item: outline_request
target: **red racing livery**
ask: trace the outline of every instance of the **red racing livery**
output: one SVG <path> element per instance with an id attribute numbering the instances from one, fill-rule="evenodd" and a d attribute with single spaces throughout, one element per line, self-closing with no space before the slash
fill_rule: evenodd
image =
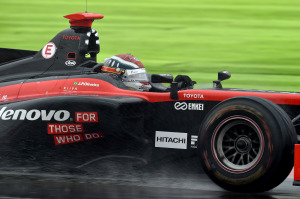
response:
<path id="1" fill-rule="evenodd" d="M 171 74 L 147 74 L 141 61 L 129 54 L 116 55 L 112 58 L 136 67 L 120 68 L 97 62 L 97 55 L 100 51 L 99 33 L 90 27 L 95 19 L 102 19 L 103 15 L 91 13 L 76 13 L 64 16 L 70 20 L 71 27 L 59 33 L 39 51 L 31 51 L 0 48 L 0 132 L 0 169 L 20 167 L 37 168 L 71 168 L 73 164 L 75 169 L 83 169 L 111 154 L 115 157 L 134 157 L 150 164 L 165 158 L 184 159 L 188 162 L 195 156 L 197 161 L 190 164 L 201 166 L 210 178 L 218 185 L 228 190 L 240 192 L 258 192 L 270 190 L 280 184 L 289 174 L 295 164 L 294 185 L 300 185 L 300 148 L 298 144 L 300 135 L 300 93 L 235 89 L 223 88 L 221 82 L 231 77 L 228 71 L 218 72 L 218 78 L 210 86 L 200 89 L 196 89 L 198 85 L 187 76 L 179 75 L 174 79 Z M 130 76 L 143 78 L 141 91 L 129 86 L 136 82 L 135 78 L 129 79 Z"/>

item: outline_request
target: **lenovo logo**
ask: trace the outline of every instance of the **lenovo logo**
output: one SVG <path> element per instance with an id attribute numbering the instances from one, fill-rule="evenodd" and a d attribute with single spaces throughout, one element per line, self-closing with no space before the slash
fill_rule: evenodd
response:
<path id="1" fill-rule="evenodd" d="M 44 121 L 49 121 L 53 119 L 56 121 L 65 121 L 70 118 L 70 114 L 68 111 L 64 110 L 57 110 L 59 111 L 53 110 L 48 110 L 50 111 L 45 110 L 41 110 L 33 109 L 28 111 L 23 109 L 11 110 L 13 109 L 7 109 L 7 107 L 3 107 L 0 111 L 0 119 L 3 120 L 28 120 L 32 121 L 40 119 Z"/>

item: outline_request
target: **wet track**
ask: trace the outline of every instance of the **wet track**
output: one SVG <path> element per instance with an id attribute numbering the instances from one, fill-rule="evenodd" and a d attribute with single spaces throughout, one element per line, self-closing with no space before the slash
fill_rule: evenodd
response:
<path id="1" fill-rule="evenodd" d="M 43 169 L 30 168 L 25 169 L 21 168 L 7 169 L 0 173 L 0 198 L 134 198 L 214 198 L 282 198 L 289 199 L 300 198 L 300 187 L 292 186 L 293 178 L 289 177 L 279 186 L 271 191 L 257 194 L 249 194 L 231 193 L 220 188 L 214 184 L 202 173 L 195 174 L 190 168 L 184 168 L 184 164 L 179 167 L 169 166 L 161 168 L 154 168 L 147 170 L 137 168 L 130 163 L 124 162 L 121 164 L 116 164 L 109 161 L 97 167 L 97 171 L 89 169 L 89 172 L 69 171 L 47 171 Z"/>
<path id="2" fill-rule="evenodd" d="M 292 179 L 287 179 L 284 183 L 272 191 L 258 194 L 247 194 L 233 193 L 222 190 L 211 182 L 204 175 L 200 175 L 198 179 L 192 178 L 171 178 L 148 179 L 143 182 L 120 182 L 108 183 L 106 178 L 103 180 L 107 182 L 101 182 L 101 179 L 94 179 L 96 182 L 87 182 L 93 179 L 75 178 L 68 176 L 62 176 L 58 177 L 53 176 L 37 175 L 33 176 L 21 175 L 15 176 L 11 175 L 3 178 L 0 181 L 0 198 L 134 198 L 206 198 L 232 198 L 236 197 L 243 198 L 279 198 L 292 199 L 300 198 L 300 192 L 299 187 L 292 187 Z"/>

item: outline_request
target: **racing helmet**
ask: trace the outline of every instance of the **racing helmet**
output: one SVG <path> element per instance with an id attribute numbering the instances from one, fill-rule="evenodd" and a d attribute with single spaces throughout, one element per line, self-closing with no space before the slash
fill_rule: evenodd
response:
<path id="1" fill-rule="evenodd" d="M 146 70 L 143 65 L 141 61 L 132 55 L 130 54 L 120 54 L 105 59 L 103 65 L 101 69 L 104 72 L 112 73 L 116 74 L 120 76 L 123 82 L 128 88 L 132 90 L 143 91 L 149 91 L 151 88 L 151 86 L 148 79 Z"/>

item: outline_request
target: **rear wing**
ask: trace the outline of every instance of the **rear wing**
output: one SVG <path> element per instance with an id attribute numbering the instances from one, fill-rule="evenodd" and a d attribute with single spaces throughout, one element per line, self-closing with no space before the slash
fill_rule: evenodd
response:
<path id="1" fill-rule="evenodd" d="M 8 62 L 31 56 L 33 56 L 39 51 L 22 50 L 16 49 L 0 48 L 0 65 L 6 62 Z"/>

